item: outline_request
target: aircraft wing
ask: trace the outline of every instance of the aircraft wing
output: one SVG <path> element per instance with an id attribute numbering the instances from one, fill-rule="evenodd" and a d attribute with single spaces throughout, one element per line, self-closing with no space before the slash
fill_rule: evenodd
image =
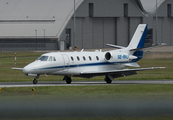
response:
<path id="1" fill-rule="evenodd" d="M 95 76 L 95 75 L 110 74 L 114 75 L 116 76 L 112 78 L 114 78 L 119 77 L 132 75 L 137 74 L 136 71 L 142 71 L 149 70 L 158 69 L 162 69 L 166 67 L 151 67 L 149 68 L 144 68 L 130 69 L 115 70 L 103 71 L 95 71 L 81 72 L 81 75 L 90 75 L 91 77 L 91 75 Z"/>
<path id="2" fill-rule="evenodd" d="M 17 70 L 23 70 L 23 68 L 12 68 L 10 69 Z"/>

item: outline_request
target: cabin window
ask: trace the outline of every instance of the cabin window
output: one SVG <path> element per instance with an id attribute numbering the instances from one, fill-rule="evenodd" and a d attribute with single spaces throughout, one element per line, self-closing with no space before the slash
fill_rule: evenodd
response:
<path id="1" fill-rule="evenodd" d="M 83 59 L 85 62 L 86 59 L 83 55 Z"/>
<path id="2" fill-rule="evenodd" d="M 92 59 L 90 55 L 89 58 L 90 62 Z"/>
<path id="3" fill-rule="evenodd" d="M 47 61 L 48 57 L 49 56 L 43 56 L 39 57 L 36 61 L 39 61 L 37 60 L 42 61 Z"/>
<path id="4" fill-rule="evenodd" d="M 79 62 L 80 59 L 77 55 L 77 59 Z"/>
<path id="5" fill-rule="evenodd" d="M 48 61 L 52 61 L 52 56 L 50 56 Z"/>
<path id="6" fill-rule="evenodd" d="M 99 58 L 100 57 L 96 56 L 96 59 L 99 60 Z"/>
<path id="7" fill-rule="evenodd" d="M 74 59 L 71 55 L 71 60 L 74 61 Z"/>

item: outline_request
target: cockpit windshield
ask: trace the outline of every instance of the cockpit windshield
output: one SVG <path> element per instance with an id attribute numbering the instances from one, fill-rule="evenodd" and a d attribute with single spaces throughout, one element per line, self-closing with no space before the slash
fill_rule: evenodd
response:
<path id="1" fill-rule="evenodd" d="M 48 57 L 49 56 L 41 56 L 35 61 L 39 61 L 37 60 L 42 61 L 47 61 Z"/>
<path id="2" fill-rule="evenodd" d="M 35 61 L 56 61 L 55 57 L 53 56 L 41 56 Z"/>

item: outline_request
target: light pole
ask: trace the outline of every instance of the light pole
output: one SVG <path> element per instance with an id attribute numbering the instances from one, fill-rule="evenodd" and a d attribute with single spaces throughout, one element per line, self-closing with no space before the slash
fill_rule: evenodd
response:
<path id="1" fill-rule="evenodd" d="M 37 30 L 35 30 L 36 34 L 36 51 L 37 49 Z"/>
<path id="2" fill-rule="evenodd" d="M 157 32 L 158 26 L 158 19 L 157 21 L 158 15 L 157 4 L 157 0 L 156 1 L 156 35 L 155 44 L 157 44 L 157 36 L 158 30 Z"/>
<path id="3" fill-rule="evenodd" d="M 44 51 L 45 49 L 45 29 L 43 29 L 44 33 Z"/>
<path id="4" fill-rule="evenodd" d="M 76 42 L 75 44 L 76 36 L 76 13 L 75 6 L 76 8 L 75 3 L 76 3 L 75 0 L 74 1 L 74 30 L 73 37 L 73 41 L 74 49 L 76 46 Z"/>

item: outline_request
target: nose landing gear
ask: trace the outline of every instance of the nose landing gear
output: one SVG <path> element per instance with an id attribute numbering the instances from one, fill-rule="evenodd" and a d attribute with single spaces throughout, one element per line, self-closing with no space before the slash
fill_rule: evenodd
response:
<path id="1" fill-rule="evenodd" d="M 38 83 L 37 79 L 38 79 L 40 75 L 39 75 L 35 76 L 35 77 L 33 81 L 33 84 L 37 84 Z"/>
<path id="2" fill-rule="evenodd" d="M 34 77 L 33 84 L 37 84 L 37 82 L 38 82 L 36 78 L 35 79 Z"/>

